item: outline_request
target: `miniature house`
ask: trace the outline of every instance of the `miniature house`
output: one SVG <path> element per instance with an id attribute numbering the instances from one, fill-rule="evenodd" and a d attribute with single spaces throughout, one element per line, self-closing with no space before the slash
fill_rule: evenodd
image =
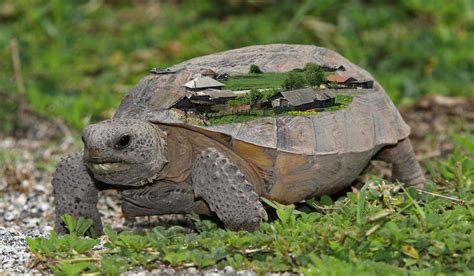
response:
<path id="1" fill-rule="evenodd" d="M 194 95 L 188 98 L 190 102 L 192 107 L 190 110 L 199 112 L 200 113 L 206 113 L 211 112 L 211 108 L 213 104 L 210 100 L 209 97 L 210 96 L 198 96 Z"/>
<path id="2" fill-rule="evenodd" d="M 368 89 L 373 88 L 373 80 L 366 80 L 360 81 L 352 77 L 341 75 L 336 75 L 332 74 L 327 77 L 327 82 L 329 85 L 334 84 L 336 84 L 336 87 L 349 88 L 363 88 Z"/>
<path id="3" fill-rule="evenodd" d="M 192 92 L 192 94 L 175 99 L 175 103 L 171 107 L 180 109 L 184 111 L 192 111 L 202 113 L 218 112 L 224 110 L 228 109 L 226 104 L 228 100 L 234 99 L 238 96 L 229 90 L 207 89 L 200 91 Z"/>
<path id="4" fill-rule="evenodd" d="M 150 73 L 160 75 L 173 74 L 177 72 L 177 70 L 174 70 L 169 68 L 163 69 L 157 67 L 152 69 L 151 68 Z"/>
<path id="5" fill-rule="evenodd" d="M 196 110 L 194 105 L 188 97 L 183 92 L 179 91 L 175 91 L 171 90 L 173 91 L 167 91 L 167 96 L 165 101 L 154 101 L 157 105 L 155 106 L 160 107 L 165 107 L 176 108 L 185 111 L 194 111 Z M 163 90 L 161 91 L 165 91 L 167 90 Z"/>
<path id="6" fill-rule="evenodd" d="M 224 84 L 217 81 L 210 77 L 201 75 L 195 78 L 184 84 L 184 85 L 188 91 L 201 91 L 207 89 L 213 88 L 214 89 L 220 89 L 225 86 Z"/>
<path id="7" fill-rule="evenodd" d="M 210 89 L 206 89 L 206 90 L 194 92 L 189 98 L 191 102 L 197 111 L 202 113 L 203 112 L 207 113 L 212 112 L 218 112 L 227 109 L 226 104 L 228 100 L 237 98 L 236 96 L 232 91 L 224 90 Z"/>
<path id="8" fill-rule="evenodd" d="M 256 108 L 261 109 L 272 108 L 272 105 L 270 100 L 257 100 L 256 104 L 255 105 Z"/>
<path id="9" fill-rule="evenodd" d="M 290 91 L 280 92 L 270 98 L 271 103 L 276 112 L 289 111 L 302 111 L 310 109 L 323 108 L 333 106 L 335 103 L 335 97 L 333 93 L 326 90 L 322 90 L 318 91 L 311 88 L 305 88 L 301 89 L 295 90 Z"/>
<path id="10" fill-rule="evenodd" d="M 213 106 L 212 102 L 203 101 L 195 100 L 191 100 L 191 104 L 192 103 L 195 110 L 200 113 L 208 113 L 212 112 L 212 106 Z"/>
<path id="11" fill-rule="evenodd" d="M 177 108 L 183 110 L 189 110 L 193 108 L 193 105 L 188 97 L 184 96 L 179 99 L 178 100 L 177 102 L 172 105 L 172 108 Z"/>
<path id="12" fill-rule="evenodd" d="M 229 90 L 208 89 L 207 89 L 208 90 L 201 91 L 196 93 L 199 94 L 205 94 L 209 96 L 211 100 L 214 104 L 225 104 L 229 100 L 234 99 L 238 96 L 236 94 Z"/>
<path id="13" fill-rule="evenodd" d="M 342 65 L 336 66 L 324 65 L 320 65 L 321 70 L 324 71 L 328 72 L 341 71 L 346 71 L 346 68 Z"/>
<path id="14" fill-rule="evenodd" d="M 175 93 L 171 93 L 169 98 L 172 102 L 170 103 L 171 108 L 176 108 L 186 112 L 198 112 L 203 113 L 210 112 L 212 104 L 208 95 L 204 96 L 199 96 L 193 95 L 189 97 L 183 94 L 178 95 Z"/>
<path id="15" fill-rule="evenodd" d="M 353 88 L 359 88 L 368 89 L 372 89 L 374 84 L 374 81 L 372 80 L 365 80 L 363 81 L 358 81 L 352 82 L 350 86 Z"/>
<path id="16" fill-rule="evenodd" d="M 332 74 L 332 75 L 327 76 L 327 82 L 332 83 L 343 86 L 350 87 L 351 83 L 357 81 L 355 78 L 347 76 L 341 75 L 336 75 Z"/>

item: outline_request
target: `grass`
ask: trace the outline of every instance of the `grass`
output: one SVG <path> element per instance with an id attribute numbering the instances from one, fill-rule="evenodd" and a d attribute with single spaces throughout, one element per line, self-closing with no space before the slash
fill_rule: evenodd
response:
<path id="1" fill-rule="evenodd" d="M 231 76 L 227 81 L 222 81 L 225 85 L 225 89 L 232 90 L 239 90 L 262 89 L 281 89 L 284 81 L 288 76 L 291 72 L 280 72 L 282 73 L 272 72 L 267 73 L 252 73 L 241 75 Z M 304 72 L 296 72 L 296 71 L 292 73 L 299 75 L 304 76 Z M 331 72 L 324 72 L 324 76 L 327 77 L 327 75 L 334 74 Z"/>
<path id="2" fill-rule="evenodd" d="M 285 72 L 283 73 L 268 73 L 254 74 L 256 73 L 249 74 L 232 76 L 227 80 L 222 82 L 225 84 L 225 89 L 232 90 L 239 90 L 262 89 L 280 89 L 284 80 L 286 79 L 289 73 Z M 296 74 L 304 74 L 301 72 L 296 72 Z"/>
<path id="3" fill-rule="evenodd" d="M 212 125 L 218 125 L 234 123 L 241 123 L 254 120 L 260 118 L 268 117 L 272 116 L 276 116 L 276 115 L 272 109 L 264 110 L 252 109 L 249 114 L 233 114 L 211 117 L 209 118 L 208 122 Z"/>
<path id="4" fill-rule="evenodd" d="M 27 242 L 37 261 L 46 262 L 55 273 L 98 273 L 114 275 L 137 266 L 151 270 L 164 264 L 179 269 L 193 266 L 201 269 L 215 267 L 222 269 L 227 265 L 239 270 L 246 269 L 262 273 L 270 271 L 280 272 L 288 271 L 311 274 L 349 275 L 353 274 L 376 275 L 405 275 L 410 274 L 423 275 L 460 273 L 467 275 L 474 272 L 473 229 L 474 215 L 473 211 L 474 197 L 473 181 L 474 171 L 474 136 L 458 138 L 455 152 L 449 159 L 430 164 L 432 169 L 431 178 L 441 185 L 428 181 L 424 191 L 407 188 L 400 189 L 399 184 L 377 179 L 369 180 L 360 191 L 355 190 L 338 199 L 326 196 L 310 199 L 294 208 L 265 200 L 273 210 L 274 221 L 263 223 L 255 233 L 228 231 L 217 226 L 213 221 L 195 219 L 194 230 L 190 232 L 179 226 L 169 228 L 157 227 L 143 234 L 128 232 L 117 232 L 107 225 L 105 232 L 106 249 L 99 251 L 91 250 L 99 239 L 82 238 L 78 233 L 84 233 L 85 221 L 75 223 L 67 218 L 71 234 L 60 237 L 53 232 L 44 238 L 29 238 Z"/>
<path id="5" fill-rule="evenodd" d="M 213 117 L 209 118 L 208 122 L 212 125 L 218 125 L 234 123 L 241 123 L 254 120 L 260 118 L 268 117 L 273 116 L 301 116 L 314 115 L 318 114 L 324 111 L 288 111 L 277 114 L 271 109 L 267 110 L 259 110 L 255 109 L 251 110 L 249 114 L 240 114 L 236 115 L 234 114 L 218 116 Z M 338 94 L 335 99 L 336 103 L 334 106 L 323 109 L 328 112 L 334 112 L 348 107 L 348 105 L 352 102 L 353 96 L 347 95 Z"/>
<path id="6" fill-rule="evenodd" d="M 271 0 L 262 7 L 255 1 L 223 1 L 217 6 L 211 0 L 157 2 L 151 1 L 117 1 L 3 0 L 0 4 L 0 92 L 3 99 L 0 103 L 0 131 L 11 131 L 17 127 L 14 116 L 19 104 L 9 96 L 18 91 L 10 43 L 17 39 L 25 90 L 25 96 L 33 110 L 47 116 L 60 118 L 76 130 L 88 124 L 111 116 L 123 97 L 153 67 L 165 67 L 193 57 L 248 45 L 276 43 L 295 43 L 320 45 L 335 50 L 373 74 L 397 104 L 408 104 L 425 94 L 440 94 L 452 96 L 474 96 L 473 69 L 474 21 L 472 16 L 474 7 L 470 1 L 408 1 L 316 1 Z M 178 269 L 192 265 L 199 267 L 221 267 L 225 265 L 268 272 L 270 266 L 276 271 L 290 270 L 311 274 L 436 274 L 473 273 L 473 201 L 472 180 L 474 176 L 474 136 L 456 137 L 457 149 L 448 160 L 425 163 L 432 180 L 423 193 L 410 189 L 395 194 L 391 190 L 396 184 L 368 185 L 365 198 L 357 191 L 334 201 L 329 196 L 308 200 L 305 212 L 275 204 L 277 220 L 264 224 L 255 234 L 228 232 L 207 221 L 198 221 L 190 234 L 179 227 L 159 228 L 145 234 L 107 232 L 108 249 L 100 251 L 91 250 L 99 239 L 82 239 L 80 231 L 63 238 L 52 233 L 46 238 L 30 239 L 28 243 L 36 261 L 45 263 L 57 274 L 100 273 L 114 275 L 137 265 L 152 268 L 162 264 L 174 266 Z M 19 156 L 3 153 L 0 159 L 13 159 Z"/>

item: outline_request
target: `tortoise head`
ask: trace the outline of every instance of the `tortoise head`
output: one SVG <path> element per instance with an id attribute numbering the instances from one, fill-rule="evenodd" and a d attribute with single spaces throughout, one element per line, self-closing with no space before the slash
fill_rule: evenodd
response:
<path id="1" fill-rule="evenodd" d="M 97 180 L 110 184 L 130 186 L 140 186 L 152 181 L 162 170 L 167 163 L 167 157 L 165 137 L 166 134 L 155 125 L 145 121 L 133 119 L 111 119 L 86 127 L 83 131 L 82 139 L 84 144 L 84 162 Z"/>

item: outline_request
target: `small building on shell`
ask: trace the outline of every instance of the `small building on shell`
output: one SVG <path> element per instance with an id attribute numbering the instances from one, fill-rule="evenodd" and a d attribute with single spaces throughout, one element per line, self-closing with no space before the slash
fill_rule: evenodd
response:
<path id="1" fill-rule="evenodd" d="M 336 84 L 337 87 L 350 88 L 362 88 L 369 89 L 373 88 L 373 80 L 366 80 L 360 81 L 354 78 L 349 76 L 339 75 L 332 74 L 332 75 L 327 76 L 327 82 L 331 87 L 331 84 Z"/>
<path id="2" fill-rule="evenodd" d="M 196 92 L 197 95 L 207 95 L 209 96 L 211 101 L 215 104 L 225 104 L 229 100 L 235 99 L 238 95 L 229 90 L 208 89 L 207 90 Z"/>
<path id="3" fill-rule="evenodd" d="M 343 65 L 335 66 L 331 66 L 326 64 L 323 64 L 319 66 L 322 71 L 330 72 L 339 71 L 346 71 L 346 69 Z"/>
<path id="4" fill-rule="evenodd" d="M 319 109 L 335 105 L 335 95 L 331 91 L 325 90 L 315 90 L 312 88 L 305 88 L 289 91 L 280 92 L 273 96 L 268 99 L 271 101 L 272 106 L 276 112 L 289 111 L 302 111 L 310 109 Z"/>
<path id="5" fill-rule="evenodd" d="M 200 91 L 208 89 L 222 89 L 225 85 L 222 83 L 210 77 L 201 75 L 191 80 L 184 84 L 184 85 L 188 91 Z"/>

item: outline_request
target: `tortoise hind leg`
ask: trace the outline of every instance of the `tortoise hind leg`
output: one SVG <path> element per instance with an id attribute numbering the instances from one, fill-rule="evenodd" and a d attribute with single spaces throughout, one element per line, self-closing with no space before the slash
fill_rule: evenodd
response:
<path id="1" fill-rule="evenodd" d="M 424 175 L 419 164 L 417 160 L 410 141 L 408 137 L 406 139 L 399 141 L 396 145 L 383 148 L 377 155 L 375 159 L 381 160 L 392 164 L 392 178 L 399 181 L 403 183 L 407 186 L 414 186 L 420 189 L 424 187 L 425 179 Z"/>

